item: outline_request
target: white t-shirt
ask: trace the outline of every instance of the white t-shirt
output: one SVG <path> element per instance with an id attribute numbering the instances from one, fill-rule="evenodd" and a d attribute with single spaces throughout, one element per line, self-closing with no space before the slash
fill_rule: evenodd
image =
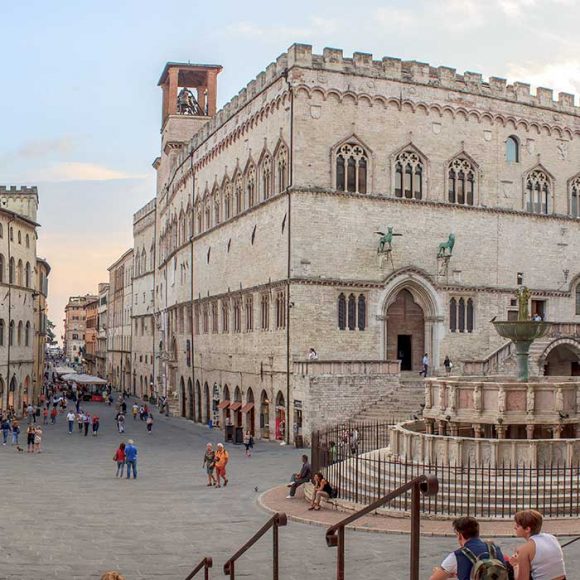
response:
<path id="1" fill-rule="evenodd" d="M 441 565 L 442 569 L 449 573 L 456 574 L 457 572 L 457 559 L 455 553 L 451 552 L 443 561 Z"/>
<path id="2" fill-rule="evenodd" d="M 75 419 L 75 414 L 73 412 L 69 412 L 67 415 L 67 420 L 70 421 L 74 421 Z"/>

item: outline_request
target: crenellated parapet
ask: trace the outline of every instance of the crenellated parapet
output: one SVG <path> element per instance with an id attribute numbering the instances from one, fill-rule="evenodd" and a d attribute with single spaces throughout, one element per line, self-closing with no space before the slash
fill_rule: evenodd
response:
<path id="1" fill-rule="evenodd" d="M 38 195 L 38 190 L 36 186 L 26 187 L 28 186 L 23 186 L 19 187 L 15 186 L 0 186 L 0 195 L 4 194 L 15 195 Z"/>
<path id="2" fill-rule="evenodd" d="M 154 198 L 151 200 L 136 212 L 133 215 L 133 224 L 135 224 L 152 212 L 154 212 L 156 207 L 156 198 Z"/>

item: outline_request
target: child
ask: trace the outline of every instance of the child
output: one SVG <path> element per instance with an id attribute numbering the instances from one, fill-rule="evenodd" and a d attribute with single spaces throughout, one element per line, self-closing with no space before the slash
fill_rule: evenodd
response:
<path id="1" fill-rule="evenodd" d="M 119 446 L 114 455 L 113 460 L 116 461 L 117 465 L 116 477 L 123 477 L 123 474 L 125 462 L 125 444 L 123 441 Z"/>

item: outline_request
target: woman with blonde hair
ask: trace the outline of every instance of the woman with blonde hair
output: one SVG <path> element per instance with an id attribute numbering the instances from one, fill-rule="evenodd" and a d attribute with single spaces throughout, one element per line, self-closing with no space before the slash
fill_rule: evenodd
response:
<path id="1" fill-rule="evenodd" d="M 101 580 L 125 580 L 125 577 L 118 572 L 116 571 L 109 571 L 105 573 L 101 576 Z"/>

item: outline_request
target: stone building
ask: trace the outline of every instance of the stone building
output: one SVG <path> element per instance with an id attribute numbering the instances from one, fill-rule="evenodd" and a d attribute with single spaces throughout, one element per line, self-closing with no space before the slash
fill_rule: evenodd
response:
<path id="1" fill-rule="evenodd" d="M 90 294 L 82 296 L 71 296 L 65 308 L 64 331 L 64 343 L 63 347 L 65 356 L 70 362 L 77 363 L 82 363 L 85 354 L 86 314 L 85 308 L 88 303 L 93 301 L 96 297 Z"/>
<path id="2" fill-rule="evenodd" d="M 86 327 L 85 334 L 84 369 L 88 374 L 95 375 L 96 371 L 96 364 L 98 313 L 99 296 L 95 296 L 92 300 L 86 302 L 85 307 L 85 317 Z"/>
<path id="3" fill-rule="evenodd" d="M 131 346 L 132 358 L 132 391 L 141 397 L 151 395 L 154 388 L 154 365 L 156 349 L 154 327 L 155 322 L 154 311 L 155 246 L 156 210 L 156 200 L 153 199 L 133 215 L 133 234 L 134 238 L 132 291 L 133 295 L 132 320 L 133 325 Z"/>
<path id="4" fill-rule="evenodd" d="M 97 342 L 96 353 L 95 374 L 102 378 L 107 378 L 107 325 L 108 321 L 107 309 L 109 283 L 100 283 L 98 286 L 97 329 Z"/>
<path id="5" fill-rule="evenodd" d="M 38 318 L 34 308 L 40 303 L 37 299 L 38 287 L 36 246 L 37 236 L 37 225 L 38 192 L 36 187 L 8 187 L 0 186 L 0 285 L 1 289 L 0 308 L 0 410 L 12 407 L 20 414 L 24 405 L 34 400 L 35 390 L 42 381 L 43 374 L 38 375 L 40 362 L 37 358 L 40 346 L 35 347 Z"/>
<path id="6" fill-rule="evenodd" d="M 133 297 L 132 288 L 133 266 L 133 249 L 129 249 L 108 268 L 109 274 L 109 283 L 107 313 L 107 379 L 114 387 L 128 392 L 132 392 L 132 373 L 131 354 L 132 322 L 131 318 Z"/>
<path id="7" fill-rule="evenodd" d="M 34 301 L 34 320 L 33 357 L 34 363 L 32 385 L 33 383 L 33 390 L 32 399 L 35 401 L 39 400 L 44 384 L 45 362 L 45 357 L 47 345 L 47 341 L 48 279 L 51 269 L 47 261 L 41 258 L 37 258 L 36 262 L 35 277 L 35 293 L 33 293 Z"/>
<path id="8" fill-rule="evenodd" d="M 157 175 L 155 311 L 159 367 L 155 373 L 158 386 L 179 401 L 178 411 L 199 421 L 230 419 L 264 437 L 287 436 L 286 423 L 299 430 L 346 417 L 381 397 L 386 387 L 396 383 L 396 370 L 379 362 L 398 359 L 402 370 L 418 371 L 423 353 L 429 353 L 432 370 L 437 373 L 448 354 L 458 369 L 491 372 L 508 368 L 513 353 L 488 323 L 493 317 L 510 318 L 515 308 L 513 293 L 523 283 L 531 289 L 531 312 L 559 324 L 534 355 L 535 372 L 579 373 L 580 271 L 574 257 L 580 247 L 580 123 L 573 96 L 541 88 L 532 93 L 529 86 L 442 67 L 356 53 L 350 59 L 334 48 L 314 55 L 309 45 L 294 45 L 216 113 L 218 67 L 169 63 L 159 80 L 163 90 L 161 154 L 154 163 Z M 383 379 L 364 377 L 373 360 Z M 306 361 L 310 347 L 318 351 L 319 361 Z M 327 378 L 341 389 L 318 388 Z"/>

